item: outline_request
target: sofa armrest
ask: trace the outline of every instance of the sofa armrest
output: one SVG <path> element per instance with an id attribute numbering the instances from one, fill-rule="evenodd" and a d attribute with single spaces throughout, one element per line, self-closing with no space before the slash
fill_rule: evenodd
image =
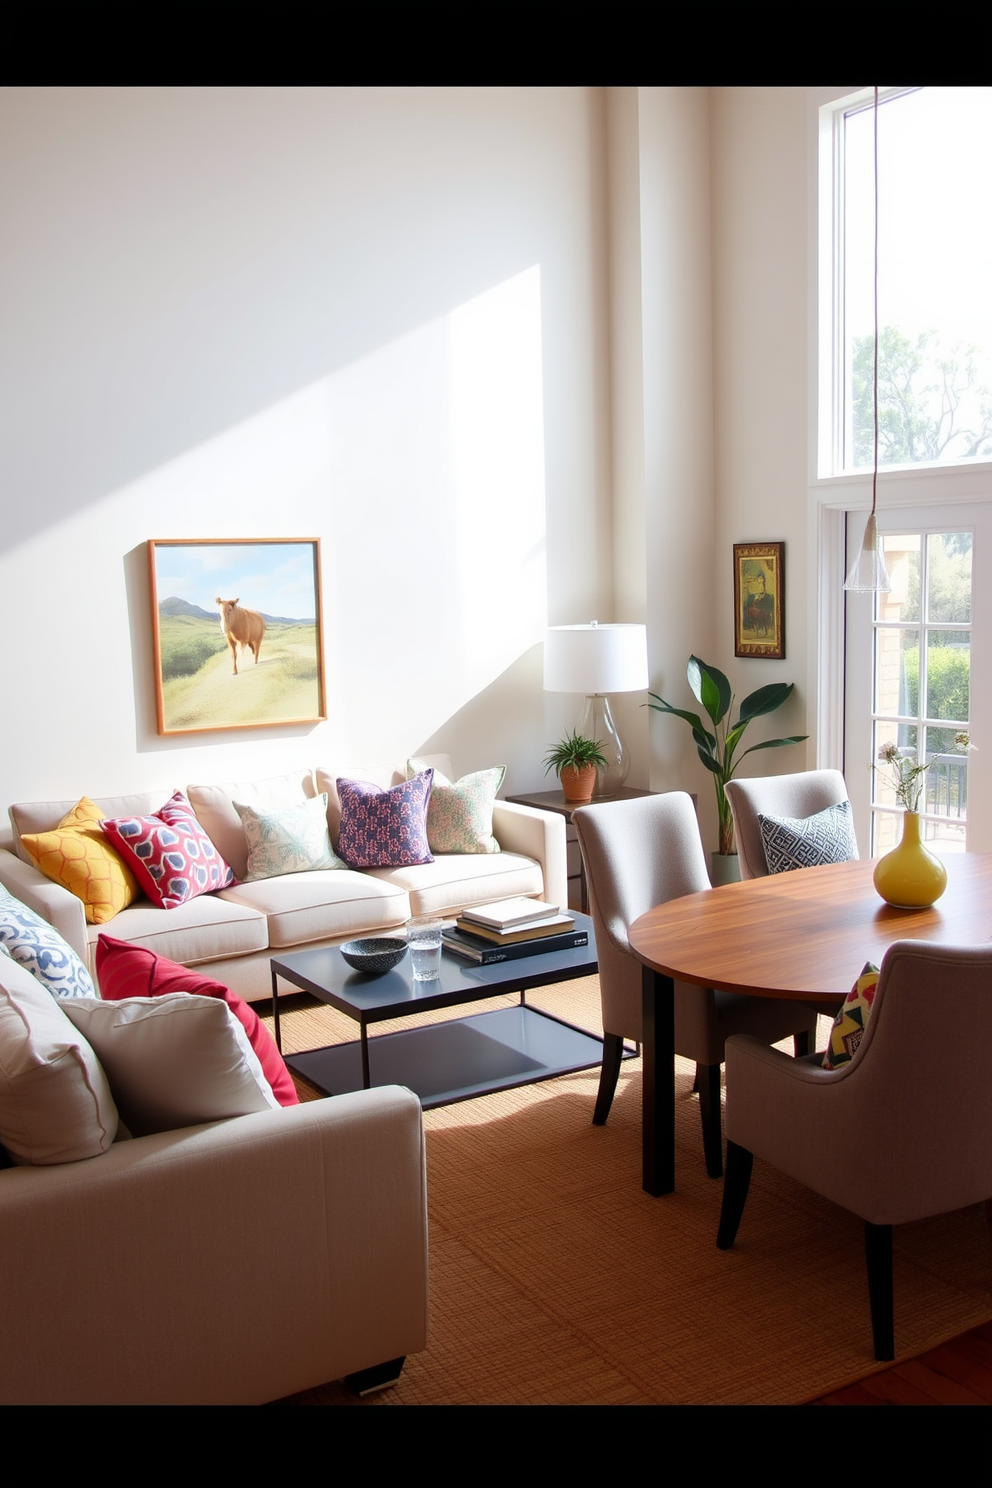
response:
<path id="1" fill-rule="evenodd" d="M 544 897 L 546 901 L 568 907 L 566 825 L 564 817 L 527 806 L 496 800 L 493 810 L 493 833 L 503 850 L 531 857 L 541 864 L 544 882 Z"/>
<path id="2" fill-rule="evenodd" d="M 49 1168 L 15 1168 L 0 1172 L 0 1254 L 4 1255 L 5 1283 L 0 1292 L 0 1403 L 262 1403 L 424 1348 L 427 1322 L 427 1231 L 423 1123 L 418 1099 L 395 1085 L 124 1142 L 96 1159 Z"/>
<path id="3" fill-rule="evenodd" d="M 49 879 L 36 867 L 25 863 L 11 852 L 0 850 L 0 883 L 16 898 L 51 924 L 69 944 L 85 965 L 89 964 L 85 912 L 82 901 L 62 886 Z"/>

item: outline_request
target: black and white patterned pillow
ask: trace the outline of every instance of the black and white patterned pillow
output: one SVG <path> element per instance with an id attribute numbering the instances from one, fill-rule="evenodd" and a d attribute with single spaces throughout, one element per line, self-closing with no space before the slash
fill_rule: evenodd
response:
<path id="1" fill-rule="evenodd" d="M 785 818 L 759 814 L 758 821 L 769 874 L 848 861 L 859 857 L 850 801 L 846 800 L 804 819 Z"/>

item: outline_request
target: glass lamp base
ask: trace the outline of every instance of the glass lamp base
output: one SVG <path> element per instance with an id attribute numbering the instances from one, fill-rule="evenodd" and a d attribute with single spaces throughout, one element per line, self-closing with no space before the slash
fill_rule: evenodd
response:
<path id="1" fill-rule="evenodd" d="M 629 756 L 619 736 L 606 695 L 598 694 L 587 696 L 578 727 L 578 733 L 597 742 L 607 761 L 606 767 L 597 767 L 597 779 L 592 800 L 613 795 L 624 785 L 629 773 L 630 763 Z"/>

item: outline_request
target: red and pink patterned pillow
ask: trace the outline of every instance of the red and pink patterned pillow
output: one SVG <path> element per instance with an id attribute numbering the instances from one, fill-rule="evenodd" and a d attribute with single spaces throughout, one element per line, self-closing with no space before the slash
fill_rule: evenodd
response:
<path id="1" fill-rule="evenodd" d="M 226 887 L 234 882 L 234 874 L 200 826 L 185 795 L 179 790 L 152 816 L 100 820 L 99 825 L 135 876 L 148 898 L 160 908 L 174 908 L 201 894 Z"/>
<path id="2" fill-rule="evenodd" d="M 337 852 L 350 868 L 401 867 L 434 862 L 427 839 L 426 821 L 434 770 L 429 768 L 387 790 L 367 781 L 338 779 L 337 784 L 341 813 Z"/>

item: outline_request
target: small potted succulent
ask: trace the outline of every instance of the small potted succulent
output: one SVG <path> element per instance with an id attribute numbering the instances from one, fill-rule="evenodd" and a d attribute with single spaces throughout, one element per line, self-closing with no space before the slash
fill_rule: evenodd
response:
<path id="1" fill-rule="evenodd" d="M 545 773 L 555 770 L 559 778 L 565 799 L 568 803 L 577 805 L 590 803 L 595 785 L 598 768 L 605 768 L 607 764 L 600 742 L 583 737 L 573 730 L 545 755 Z"/>

